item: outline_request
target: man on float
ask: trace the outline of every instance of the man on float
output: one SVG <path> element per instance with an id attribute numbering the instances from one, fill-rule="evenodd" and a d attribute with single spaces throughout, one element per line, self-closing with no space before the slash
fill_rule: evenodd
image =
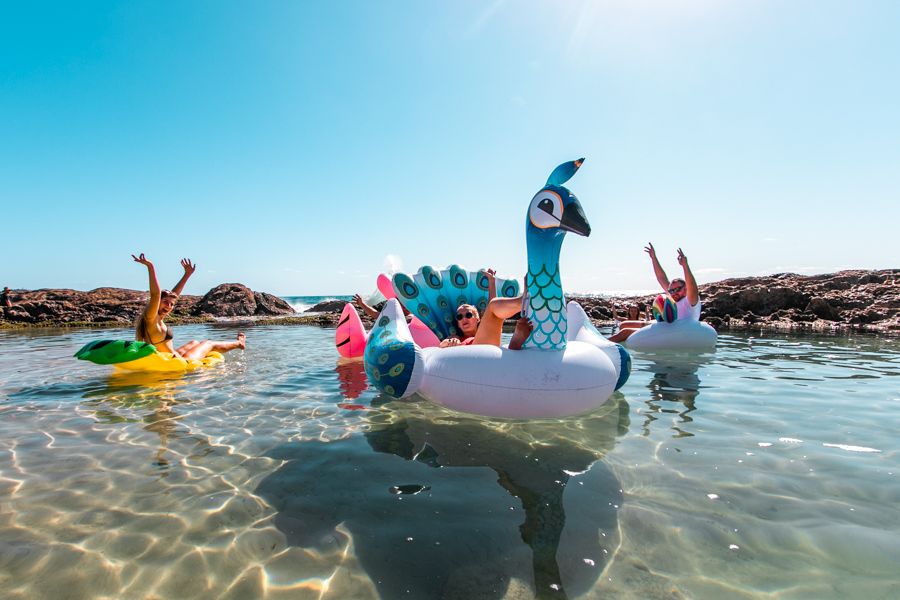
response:
<path id="1" fill-rule="evenodd" d="M 697 284 L 686 257 L 681 248 L 677 249 L 677 262 L 683 267 L 684 278 L 677 278 L 669 280 L 656 255 L 656 251 L 651 242 L 643 249 L 649 254 L 657 281 L 677 305 L 677 320 L 689 320 L 699 321 L 701 306 Z M 650 323 L 644 321 L 626 321 L 620 324 L 620 330 L 608 339 L 617 343 L 625 340 L 636 331 Z"/>

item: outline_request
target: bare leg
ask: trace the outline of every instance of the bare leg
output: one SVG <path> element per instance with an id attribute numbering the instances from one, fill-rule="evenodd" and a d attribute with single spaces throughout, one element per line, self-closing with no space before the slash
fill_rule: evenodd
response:
<path id="1" fill-rule="evenodd" d="M 620 329 L 636 329 L 644 327 L 650 324 L 650 321 L 636 320 L 628 320 L 623 322 L 619 324 Z"/>
<path id="2" fill-rule="evenodd" d="M 635 332 L 641 328 L 637 328 L 633 328 L 621 329 L 616 333 L 608 338 L 608 340 L 614 342 L 618 343 L 623 341 L 627 339 Z"/>
<path id="3" fill-rule="evenodd" d="M 517 321 L 515 330 L 508 346 L 510 350 L 520 350 L 525 342 L 531 334 L 533 330 L 533 324 L 525 317 L 521 317 Z"/>
<path id="4" fill-rule="evenodd" d="M 184 359 L 200 359 L 204 358 L 211 352 L 226 352 L 240 348 L 244 349 L 246 344 L 245 339 L 245 334 L 239 333 L 235 341 L 227 342 L 220 342 L 208 340 L 199 343 L 186 352 L 180 354 Z"/>
<path id="5" fill-rule="evenodd" d="M 502 328 L 504 320 L 511 317 L 520 312 L 522 303 L 521 296 L 513 298 L 499 297 L 493 298 L 485 309 L 485 313 L 482 317 L 473 344 L 480 344 L 500 346 Z"/>
<path id="6" fill-rule="evenodd" d="M 176 354 L 182 356 L 191 351 L 202 342 L 195 340 L 193 340 L 180 347 L 176 350 Z"/>

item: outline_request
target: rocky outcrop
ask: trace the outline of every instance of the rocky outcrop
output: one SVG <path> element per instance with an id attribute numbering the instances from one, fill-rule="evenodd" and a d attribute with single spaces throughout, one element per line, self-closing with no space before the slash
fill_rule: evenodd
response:
<path id="1" fill-rule="evenodd" d="M 319 303 L 304 311 L 307 313 L 341 313 L 347 301 L 337 300 L 326 300 Z M 362 311 L 360 311 L 360 312 L 362 316 Z"/>
<path id="2" fill-rule="evenodd" d="M 68 325 L 75 324 L 121 326 L 132 324 L 146 305 L 149 292 L 116 288 L 99 288 L 88 291 L 66 289 L 12 290 L 11 295 L 13 306 L 3 310 L 1 322 L 7 326 L 36 325 Z M 212 317 L 290 315 L 295 313 L 288 303 L 277 297 L 266 293 L 252 291 L 240 284 L 222 284 L 203 296 L 182 295 L 168 320 L 173 322 L 197 320 Z"/>
<path id="3" fill-rule="evenodd" d="M 872 271 L 854 270 L 822 275 L 808 276 L 786 273 L 760 277 L 734 278 L 699 286 L 703 305 L 702 318 L 718 329 L 747 330 L 850 330 L 900 334 L 900 269 Z M 13 307 L 4 310 L 0 326 L 87 324 L 120 326 L 132 323 L 147 301 L 148 292 L 113 288 L 100 288 L 86 292 L 64 289 L 12 290 Z M 181 296 L 170 320 L 174 322 L 219 317 L 251 317 L 257 320 L 267 316 L 279 316 L 271 323 L 335 325 L 345 302 L 330 301 L 311 307 L 309 316 L 284 318 L 295 313 L 281 298 L 260 292 L 255 292 L 240 284 L 222 284 L 203 296 Z M 633 302 L 651 303 L 655 295 L 610 299 L 605 297 L 576 295 L 569 298 L 579 302 L 597 325 L 608 325 L 612 320 L 611 302 L 623 306 Z M 361 314 L 365 324 L 371 324 L 371 320 Z"/>
<path id="4" fill-rule="evenodd" d="M 272 316 L 294 314 L 293 308 L 286 302 L 280 298 L 263 292 L 254 292 L 244 285 L 236 283 L 228 283 L 218 285 L 201 298 L 194 309 L 194 315 L 199 316 L 233 317 L 244 316 Z"/>
<path id="5" fill-rule="evenodd" d="M 703 319 L 718 329 L 745 330 L 853 330 L 900 334 L 900 269 L 875 271 L 854 270 L 822 275 L 808 276 L 786 273 L 767 276 L 728 279 L 700 286 Z M 618 304 L 620 316 L 629 303 L 651 304 L 656 294 L 609 299 L 602 296 L 570 295 L 569 299 L 579 302 L 596 326 L 608 326 L 613 322 L 612 303 Z M 335 325 L 344 302 L 330 301 L 315 306 L 308 311 L 317 313 L 319 319 Z M 372 322 L 361 313 L 364 323 Z"/>
<path id="6" fill-rule="evenodd" d="M 808 276 L 786 273 L 760 277 L 734 278 L 700 286 L 702 304 L 702 318 L 718 329 L 825 330 L 852 330 L 900 333 L 900 269 L 875 271 L 851 270 L 822 275 Z M 603 321 L 611 319 L 610 300 L 601 298 L 578 298 L 592 319 Z M 652 302 L 654 295 L 614 299 L 623 305 L 633 302 Z"/>

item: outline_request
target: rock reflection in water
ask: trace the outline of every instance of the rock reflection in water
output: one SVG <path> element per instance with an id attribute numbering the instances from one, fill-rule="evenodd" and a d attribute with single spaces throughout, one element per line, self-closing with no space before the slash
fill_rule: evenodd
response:
<path id="1" fill-rule="evenodd" d="M 518 585 L 533 586 L 537 597 L 574 597 L 591 589 L 618 545 L 617 511 L 622 499 L 620 484 L 601 459 L 614 445 L 616 437 L 627 430 L 628 407 L 623 397 L 616 393 L 600 411 L 583 419 L 526 423 L 499 422 L 450 413 L 428 404 L 392 402 L 367 416 L 368 429 L 365 435 L 330 443 L 288 443 L 275 450 L 271 456 L 286 463 L 261 482 L 257 492 L 278 511 L 275 522 L 293 546 L 324 549 L 332 544 L 341 525 L 352 534 L 355 555 L 384 598 L 501 598 L 515 579 Z"/>

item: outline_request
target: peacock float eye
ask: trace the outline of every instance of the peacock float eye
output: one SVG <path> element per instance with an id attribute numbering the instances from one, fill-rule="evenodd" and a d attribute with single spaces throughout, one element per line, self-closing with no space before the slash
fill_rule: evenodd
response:
<path id="1" fill-rule="evenodd" d="M 563 205 L 561 197 L 555 192 L 545 189 L 537 193 L 532 200 L 529 209 L 529 218 L 532 225 L 540 229 L 559 227 L 563 211 Z"/>

